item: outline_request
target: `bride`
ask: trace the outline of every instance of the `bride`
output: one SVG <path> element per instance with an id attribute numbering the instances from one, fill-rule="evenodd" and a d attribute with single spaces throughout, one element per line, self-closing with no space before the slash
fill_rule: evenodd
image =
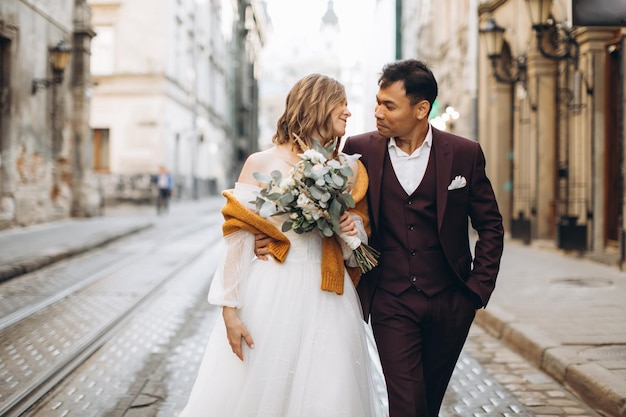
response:
<path id="1" fill-rule="evenodd" d="M 226 254 L 215 274 L 209 293 L 209 303 L 222 306 L 223 321 L 219 321 L 210 337 L 189 401 L 179 417 L 340 417 L 382 417 L 387 415 L 387 398 L 378 356 L 369 328 L 363 319 L 358 298 L 347 267 L 335 273 L 340 278 L 333 281 L 322 255 L 324 239 L 315 231 L 309 233 L 279 232 L 284 216 L 274 216 L 264 219 L 254 213 L 255 192 L 266 185 L 255 180 L 254 172 L 268 173 L 278 169 L 285 177 L 299 159 L 298 154 L 309 148 L 313 139 L 324 145 L 336 142 L 344 135 L 349 112 L 344 86 L 334 79 L 314 73 L 298 81 L 287 95 L 285 111 L 279 120 L 271 149 L 253 154 L 246 161 L 234 190 L 224 192 L 227 202 L 223 209 Z M 366 240 L 367 209 L 359 215 L 346 212 L 340 219 L 342 232 Z M 351 180 L 354 201 L 364 200 L 367 177 L 361 162 L 351 161 L 354 176 Z M 254 233 L 270 235 L 278 241 L 270 247 L 271 260 L 265 261 L 253 257 Z M 355 265 L 351 250 L 342 243 L 334 245 L 348 265 Z"/>

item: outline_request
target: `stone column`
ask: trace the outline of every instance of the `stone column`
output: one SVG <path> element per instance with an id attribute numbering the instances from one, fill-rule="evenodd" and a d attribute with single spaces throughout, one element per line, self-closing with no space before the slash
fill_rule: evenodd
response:
<path id="1" fill-rule="evenodd" d="M 97 179 L 93 173 L 93 143 L 89 120 L 91 91 L 90 66 L 90 54 L 91 39 L 96 35 L 91 26 L 91 10 L 85 0 L 76 0 L 74 8 L 74 20 L 72 74 L 71 84 L 73 101 L 73 111 L 70 143 L 71 149 L 71 185 L 73 197 L 71 211 L 72 216 L 81 217 L 98 215 L 100 211 L 102 196 L 99 190 Z"/>
<path id="2" fill-rule="evenodd" d="M 511 159 L 513 140 L 513 102 L 514 98 L 513 93 L 514 84 L 497 82 L 492 80 L 488 90 L 489 104 L 487 108 L 489 113 L 487 129 L 489 140 L 480 144 L 486 147 L 487 173 L 492 183 L 503 219 L 504 224 L 508 227 L 511 221 L 512 199 L 511 186 L 512 178 Z"/>
<path id="3" fill-rule="evenodd" d="M 590 250 L 598 252 L 603 251 L 605 242 L 605 192 L 609 189 L 615 189 L 607 181 L 604 165 L 606 160 L 606 152 L 612 151 L 605 149 L 606 137 L 606 129 L 604 121 L 606 109 L 606 45 L 608 41 L 615 39 L 616 31 L 606 28 L 583 27 L 577 30 L 576 35 L 580 48 L 580 61 L 585 64 L 581 69 L 588 87 L 592 89 L 592 93 L 588 98 L 585 109 L 580 115 L 585 119 L 581 122 L 587 128 L 581 129 L 571 129 L 574 144 L 584 145 L 589 143 L 588 164 L 589 180 L 591 184 L 589 195 L 591 202 L 591 219 Z M 584 169 L 584 165 L 578 169 Z"/>
<path id="4" fill-rule="evenodd" d="M 535 46 L 530 49 L 527 62 L 528 66 L 528 91 L 531 107 L 536 108 L 530 115 L 530 151 L 529 166 L 519 169 L 527 169 L 530 177 L 530 190 L 532 233 L 533 239 L 551 239 L 555 221 L 554 205 L 556 193 L 555 187 L 556 179 L 556 143 L 557 139 L 556 118 L 556 62 L 542 56 Z"/>

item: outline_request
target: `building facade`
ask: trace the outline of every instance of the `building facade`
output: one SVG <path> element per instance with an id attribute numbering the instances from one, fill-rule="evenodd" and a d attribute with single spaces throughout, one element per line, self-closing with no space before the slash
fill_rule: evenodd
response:
<path id="1" fill-rule="evenodd" d="M 615 0 L 599 0 L 602 5 L 591 6 L 596 10 L 609 9 L 613 16 L 598 19 L 594 22 L 572 22 L 578 7 L 585 7 L 587 1 L 549 0 L 453 0 L 436 2 L 425 0 L 399 0 L 402 12 L 403 55 L 422 59 L 431 64 L 440 84 L 440 94 L 434 115 L 444 115 L 448 104 L 457 111 L 458 120 L 446 115 L 444 128 L 479 141 L 487 156 L 487 171 L 494 185 L 509 237 L 526 242 L 552 242 L 555 247 L 603 259 L 620 266 L 624 265 L 624 96 L 625 67 L 624 38 L 626 32 L 615 17 L 621 13 L 622 22 L 626 22 L 625 12 Z"/>
<path id="2" fill-rule="evenodd" d="M 110 200 L 128 199 L 136 201 L 151 199 L 153 192 L 151 178 L 160 166 L 165 166 L 173 175 L 176 184 L 174 195 L 183 198 L 195 198 L 215 193 L 231 184 L 238 165 L 255 148 L 258 139 L 256 54 L 263 44 L 265 17 L 263 4 L 255 1 L 141 0 L 112 1 L 90 0 L 93 13 L 93 25 L 97 36 L 94 40 L 92 67 L 95 84 L 91 120 L 94 136 L 94 164 L 103 181 L 106 198 Z"/>
<path id="3" fill-rule="evenodd" d="M 497 163 L 504 163 L 504 154 L 510 154 L 509 165 L 511 182 L 510 231 L 512 237 L 528 242 L 539 240 L 553 241 L 558 248 L 603 258 L 621 266 L 624 262 L 624 88 L 626 56 L 624 52 L 624 27 L 608 25 L 608 19 L 593 26 L 573 25 L 572 17 L 577 7 L 586 3 L 561 0 L 537 2 L 511 0 L 482 2 L 478 12 L 484 40 L 479 50 L 480 100 L 481 117 L 479 127 L 486 142 L 502 141 L 508 144 L 508 151 L 502 150 Z M 502 120 L 508 129 L 494 127 L 494 120 Z M 495 50 L 488 52 L 489 42 L 497 38 Z M 543 4 L 544 10 L 528 7 Z M 494 29 L 502 35 L 493 37 Z M 614 6 L 612 14 L 621 12 Z"/>
<path id="4" fill-rule="evenodd" d="M 0 4 L 0 229 L 56 220 L 72 216 L 90 216 L 99 214 L 100 202 L 97 181 L 91 169 L 91 140 L 88 126 L 90 77 L 89 62 L 90 46 L 93 35 L 90 25 L 90 9 L 84 0 L 59 0 L 54 2 L 41 0 L 3 0 Z"/>

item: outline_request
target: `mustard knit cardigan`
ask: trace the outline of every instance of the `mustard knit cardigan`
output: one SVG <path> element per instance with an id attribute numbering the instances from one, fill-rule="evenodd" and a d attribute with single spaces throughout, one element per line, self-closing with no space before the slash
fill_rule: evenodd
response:
<path id="1" fill-rule="evenodd" d="M 278 229 L 272 223 L 246 208 L 234 195 L 232 190 L 226 190 L 222 194 L 227 200 L 221 211 L 225 220 L 222 228 L 224 237 L 239 230 L 245 230 L 254 234 L 264 233 L 274 239 L 269 245 L 269 253 L 280 263 L 284 262 L 290 247 L 290 243 L 287 237 Z M 340 244 L 335 236 L 324 238 L 322 242 L 321 279 L 321 290 L 331 291 L 341 295 L 344 290 L 343 284 L 344 280 L 344 267 L 346 268 L 355 286 L 359 283 L 361 273 L 357 267 L 345 267 Z M 366 195 L 368 184 L 368 177 L 364 165 L 358 160 L 358 171 L 354 186 L 351 194 L 355 202 L 355 207 L 349 211 L 360 216 L 363 221 L 366 232 L 369 236 L 370 230 Z"/>

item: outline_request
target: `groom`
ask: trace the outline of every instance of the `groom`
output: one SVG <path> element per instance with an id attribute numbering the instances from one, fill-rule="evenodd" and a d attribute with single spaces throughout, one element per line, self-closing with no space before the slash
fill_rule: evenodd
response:
<path id="1" fill-rule="evenodd" d="M 372 230 L 370 244 L 381 251 L 380 266 L 361 278 L 358 288 L 365 318 L 370 316 L 387 384 L 391 417 L 437 417 L 448 384 L 477 309 L 486 305 L 494 288 L 503 249 L 503 224 L 491 184 L 486 175 L 484 155 L 478 143 L 434 128 L 428 123 L 428 116 L 438 92 L 437 83 L 430 69 L 418 60 L 405 60 L 386 65 L 380 78 L 375 114 L 377 131 L 347 138 L 343 151 L 348 154 L 359 153 L 369 175 L 368 200 Z M 468 218 L 478 235 L 473 258 L 469 247 Z"/>

